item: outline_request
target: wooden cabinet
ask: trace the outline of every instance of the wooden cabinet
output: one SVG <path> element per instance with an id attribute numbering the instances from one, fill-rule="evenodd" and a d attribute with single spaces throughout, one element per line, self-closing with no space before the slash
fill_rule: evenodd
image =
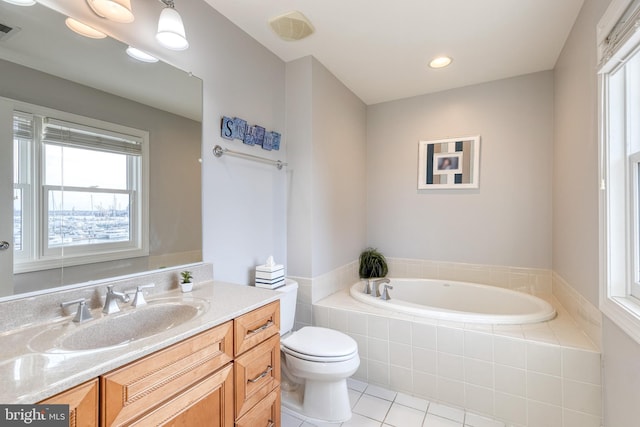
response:
<path id="1" fill-rule="evenodd" d="M 235 408 L 236 426 L 280 426 L 280 337 L 279 300 L 239 317 L 234 320 L 235 358 L 234 366 L 235 378 Z M 276 394 L 278 403 L 274 403 Z"/>
<path id="2" fill-rule="evenodd" d="M 244 415 L 236 421 L 236 427 L 278 427 L 281 425 L 280 414 L 280 409 L 281 403 L 280 396 L 280 387 L 278 387 L 269 394 Z"/>
<path id="3" fill-rule="evenodd" d="M 190 419 L 193 415 L 196 420 L 208 410 L 203 401 L 209 399 L 220 403 L 222 426 L 232 426 L 233 414 L 228 402 L 233 400 L 232 383 L 226 381 L 231 377 L 232 365 L 214 375 L 211 375 L 233 360 L 232 344 L 233 336 L 233 323 L 230 321 L 111 372 L 101 377 L 101 387 L 102 391 L 101 412 L 102 425 L 107 426 L 129 425 L 147 419 L 163 420 L 160 424 L 173 420 L 180 425 L 200 425 Z"/>
<path id="4" fill-rule="evenodd" d="M 280 336 L 279 301 L 275 301 L 239 317 L 154 353 L 46 400 L 40 403 L 70 404 L 70 426 L 115 426 L 234 427 L 280 427 Z"/>
<path id="5" fill-rule="evenodd" d="M 236 318 L 234 321 L 234 340 L 235 356 L 241 354 L 270 337 L 275 335 L 279 335 L 280 327 L 280 316 L 279 301 L 275 301 Z"/>
<path id="6" fill-rule="evenodd" d="M 69 427 L 98 427 L 98 405 L 99 393 L 98 380 L 94 379 L 40 402 L 42 404 L 68 404 L 70 412 L 69 415 Z"/>

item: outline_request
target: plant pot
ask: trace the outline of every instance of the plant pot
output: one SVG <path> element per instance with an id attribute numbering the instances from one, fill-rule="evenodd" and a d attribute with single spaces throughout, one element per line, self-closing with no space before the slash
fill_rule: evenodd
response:
<path id="1" fill-rule="evenodd" d="M 191 292 L 193 287 L 193 283 L 191 282 L 187 283 L 180 283 L 181 290 L 183 293 L 190 292 Z"/>

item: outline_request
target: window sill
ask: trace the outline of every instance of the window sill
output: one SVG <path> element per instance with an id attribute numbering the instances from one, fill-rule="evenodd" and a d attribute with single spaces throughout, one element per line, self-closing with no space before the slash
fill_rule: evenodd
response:
<path id="1" fill-rule="evenodd" d="M 640 345 L 640 301 L 631 297 L 606 296 L 601 298 L 600 305 L 600 311 Z"/>

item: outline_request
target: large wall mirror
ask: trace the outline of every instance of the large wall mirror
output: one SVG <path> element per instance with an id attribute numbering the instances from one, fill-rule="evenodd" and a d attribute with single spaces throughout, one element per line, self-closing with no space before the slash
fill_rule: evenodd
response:
<path id="1" fill-rule="evenodd" d="M 0 241 L 10 242 L 10 248 L 0 251 L 0 298 L 73 284 L 202 261 L 201 197 L 202 81 L 163 62 L 147 63 L 130 58 L 125 52 L 126 46 L 113 38 L 89 39 L 72 32 L 65 25 L 66 17 L 40 4 L 30 7 L 20 7 L 0 1 L 0 141 Z M 14 105 L 30 105 L 94 121 L 143 131 L 148 137 L 147 171 L 148 219 L 147 248 L 143 255 L 97 262 L 71 262 L 69 256 L 73 250 L 63 244 L 57 253 L 49 254 L 50 264 L 18 268 L 14 250 L 23 244 L 19 240 L 24 213 L 17 200 L 15 161 L 19 155 L 15 139 L 16 123 Z M 57 222 L 76 223 L 82 220 L 96 227 L 93 217 L 108 215 L 109 208 L 93 199 L 91 208 L 58 204 Z M 39 185 L 31 196 L 36 204 L 52 198 L 52 192 Z M 86 169 L 73 179 L 84 178 L 90 187 L 96 171 Z M 48 229 L 43 219 L 37 219 L 31 227 L 35 233 Z M 72 236 L 63 233 L 47 236 L 50 240 L 72 241 Z M 53 208 L 39 209 L 50 223 Z M 60 168 L 70 170 L 74 165 L 68 160 Z M 44 135 L 42 123 L 32 129 Z M 67 184 L 66 192 L 82 184 Z M 95 197 L 105 190 L 96 185 Z M 36 159 L 34 168 L 44 168 Z M 35 249 L 36 257 L 44 249 Z M 40 152 L 33 155 L 41 159 Z"/>

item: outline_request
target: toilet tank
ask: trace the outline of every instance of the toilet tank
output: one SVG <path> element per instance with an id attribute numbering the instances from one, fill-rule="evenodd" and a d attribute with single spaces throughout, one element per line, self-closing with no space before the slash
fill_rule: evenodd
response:
<path id="1" fill-rule="evenodd" d="M 293 330 L 296 309 L 296 305 L 298 285 L 299 284 L 295 281 L 286 278 L 285 285 L 275 290 L 280 293 L 279 300 L 280 298 L 280 321 L 281 325 L 280 330 L 280 335 L 283 335 Z"/>

